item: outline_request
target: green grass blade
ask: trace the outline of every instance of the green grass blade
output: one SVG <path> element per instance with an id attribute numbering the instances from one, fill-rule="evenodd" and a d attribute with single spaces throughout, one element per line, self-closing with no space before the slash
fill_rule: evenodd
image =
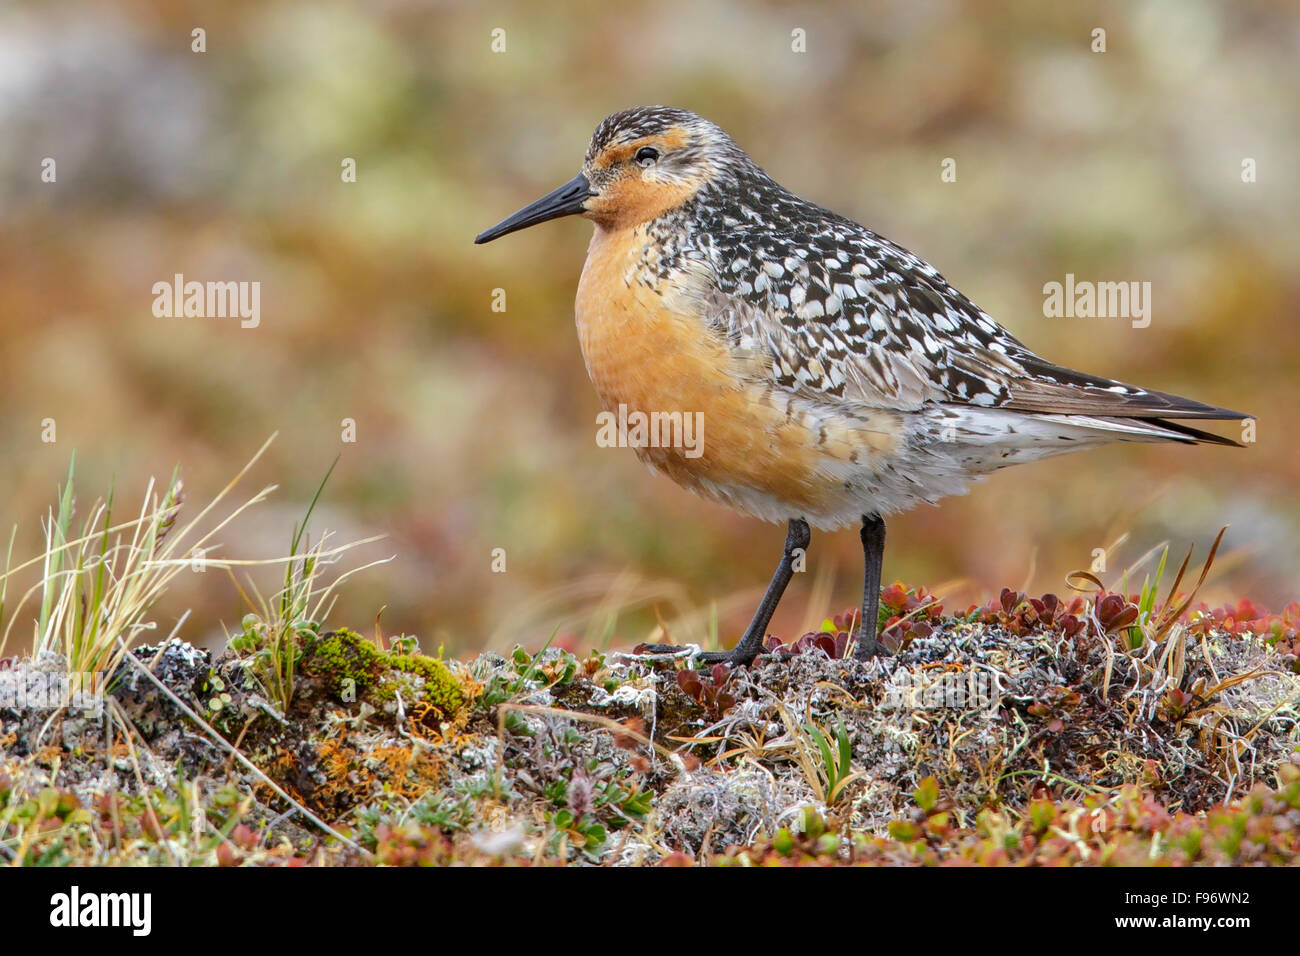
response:
<path id="1" fill-rule="evenodd" d="M 16 524 L 11 527 L 11 533 L 6 552 L 3 576 L 0 576 L 0 651 L 3 651 L 6 632 L 4 625 L 5 605 L 10 569 L 12 565 L 12 555 L 17 529 Z"/>
<path id="2" fill-rule="evenodd" d="M 75 467 L 75 449 L 71 456 L 67 479 L 59 499 L 59 511 L 47 533 L 50 544 L 47 555 L 38 628 L 38 639 L 42 650 L 53 649 L 47 647 L 49 619 L 55 596 L 55 584 L 62 569 L 64 553 L 62 549 L 67 540 L 67 529 L 71 521 Z"/>
<path id="3" fill-rule="evenodd" d="M 810 724 L 807 728 L 817 745 L 820 752 L 827 779 L 829 785 L 833 785 L 835 778 L 835 768 L 833 754 L 828 742 L 822 732 L 816 725 Z"/>

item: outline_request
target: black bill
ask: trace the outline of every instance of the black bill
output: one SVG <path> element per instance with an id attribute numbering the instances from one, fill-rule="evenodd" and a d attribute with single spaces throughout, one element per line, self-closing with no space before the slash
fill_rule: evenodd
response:
<path id="1" fill-rule="evenodd" d="M 525 207 L 476 237 L 474 243 L 479 244 L 486 243 L 509 233 L 546 221 L 583 212 L 585 200 L 594 195 L 586 178 L 580 174 L 567 183 Z"/>

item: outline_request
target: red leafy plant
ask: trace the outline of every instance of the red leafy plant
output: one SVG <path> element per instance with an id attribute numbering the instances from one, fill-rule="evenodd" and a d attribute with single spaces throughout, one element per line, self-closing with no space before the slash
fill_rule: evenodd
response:
<path id="1" fill-rule="evenodd" d="M 1175 722 L 1187 716 L 1195 706 L 1199 695 L 1193 691 L 1183 690 L 1179 688 L 1172 688 L 1161 701 L 1156 714 L 1160 719 L 1170 722 Z"/>
<path id="2" fill-rule="evenodd" d="M 715 720 L 719 719 L 736 704 L 737 698 L 728 687 L 733 675 L 732 670 L 728 665 L 720 663 L 705 671 L 686 669 L 678 671 L 676 677 L 678 685 L 684 692 L 707 710 L 711 718 Z"/>
<path id="3" fill-rule="evenodd" d="M 1003 588 L 997 601 L 990 602 L 982 607 L 974 606 L 967 611 L 967 616 L 984 624 L 999 626 L 1018 636 L 1024 636 L 1040 628 L 1060 631 L 1065 637 L 1074 637 L 1084 630 L 1083 614 L 1087 604 L 1083 597 L 1076 597 L 1066 604 L 1053 593 L 1047 593 L 1038 598 L 1033 598 L 1009 588 Z"/>
<path id="4" fill-rule="evenodd" d="M 1042 697 L 1027 707 L 1028 713 L 1034 716 L 1047 721 L 1046 730 L 1052 734 L 1057 734 L 1064 730 L 1066 720 L 1077 708 L 1082 700 L 1081 694 L 1064 686 L 1055 686 L 1048 689 Z"/>
<path id="5" fill-rule="evenodd" d="M 806 633 L 792 643 L 787 644 L 774 635 L 770 635 L 764 645 L 766 651 L 781 657 L 786 657 L 807 652 L 815 648 L 824 651 L 831 659 L 841 659 L 845 657 L 852 632 L 856 628 L 859 611 L 854 607 L 825 620 L 820 631 Z"/>
<path id="6" fill-rule="evenodd" d="M 881 591 L 881 616 L 885 618 L 881 623 L 880 641 L 888 653 L 892 654 L 903 650 L 916 639 L 923 639 L 931 636 L 942 612 L 942 606 L 933 594 L 921 585 L 912 590 L 897 581 Z"/>
<path id="7" fill-rule="evenodd" d="M 1236 606 L 1226 605 L 1213 609 L 1202 603 L 1198 604 L 1190 631 L 1197 636 L 1206 635 L 1213 631 L 1221 631 L 1237 636 L 1251 634 L 1259 636 L 1290 661 L 1290 668 L 1300 674 L 1300 601 L 1286 604 L 1281 614 L 1274 614 L 1244 598 Z"/>
<path id="8" fill-rule="evenodd" d="M 879 618 L 877 622 L 881 642 L 889 653 L 895 653 L 907 647 L 913 640 L 930 636 L 941 616 L 942 606 L 924 586 L 911 589 L 897 581 L 881 591 Z M 832 659 L 846 658 L 851 639 L 858 627 L 860 613 L 858 608 L 851 608 L 824 621 L 820 631 L 806 633 L 789 645 L 773 635 L 768 637 L 764 648 L 770 653 L 787 657 L 814 649 L 822 650 Z"/>
<path id="9" fill-rule="evenodd" d="M 1137 621 L 1140 615 L 1139 607 L 1119 593 L 1107 593 L 1098 596 L 1095 606 L 1095 615 L 1104 634 L 1109 635 L 1129 627 Z"/>

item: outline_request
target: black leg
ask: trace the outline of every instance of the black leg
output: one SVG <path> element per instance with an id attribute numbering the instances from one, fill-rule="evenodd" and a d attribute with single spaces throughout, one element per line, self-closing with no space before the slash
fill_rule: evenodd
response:
<path id="1" fill-rule="evenodd" d="M 812 538 L 807 522 L 800 518 L 790 520 L 782 558 L 764 595 L 744 635 L 733 650 L 722 652 L 704 652 L 698 658 L 705 663 L 727 663 L 738 665 L 752 663 L 762 647 L 768 625 L 793 575 L 796 551 L 805 552 Z M 680 650 L 676 645 L 640 645 L 641 653 L 668 653 Z"/>
<path id="2" fill-rule="evenodd" d="M 724 662 L 739 665 L 752 663 L 762 647 L 770 621 L 794 573 L 795 551 L 805 552 L 810 542 L 811 536 L 808 524 L 801 517 L 790 520 L 782 558 L 764 595 L 744 635 L 735 648 L 727 652 L 708 652 L 700 656 L 705 663 Z"/>
<path id="3" fill-rule="evenodd" d="M 885 541 L 885 523 L 879 515 L 864 515 L 862 519 L 861 538 L 864 555 L 864 578 L 861 619 L 855 657 L 859 660 L 869 660 L 881 652 L 877 636 L 880 589 Z"/>

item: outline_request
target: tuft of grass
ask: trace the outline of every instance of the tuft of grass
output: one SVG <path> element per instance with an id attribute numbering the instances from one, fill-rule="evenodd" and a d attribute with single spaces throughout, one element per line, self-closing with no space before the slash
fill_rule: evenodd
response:
<path id="1" fill-rule="evenodd" d="M 832 747 L 828 734 L 814 723 L 805 724 L 804 730 L 815 743 L 821 763 L 816 766 L 819 797 L 826 806 L 832 806 L 837 802 L 850 784 L 864 775 L 862 771 L 853 771 L 851 767 L 852 750 L 851 743 L 847 730 L 842 721 L 837 724 L 834 734 L 835 747 Z"/>
<path id="2" fill-rule="evenodd" d="M 328 471 L 300 524 L 295 526 L 289 555 L 263 560 L 216 559 L 216 537 L 244 512 L 267 498 L 278 486 L 268 485 L 213 520 L 216 512 L 275 439 L 273 434 L 229 483 L 189 521 L 179 520 L 186 494 L 177 468 L 164 486 L 150 479 L 138 510 L 127 521 L 115 521 L 115 493 L 94 501 L 83 520 L 77 519 L 75 454 L 57 500 L 42 522 L 46 541 L 41 554 L 16 566 L 12 561 L 13 533 L 0 580 L 0 653 L 29 603 L 36 604 L 32 620 L 33 654 L 59 654 L 69 674 L 95 679 L 115 673 L 131 645 L 158 628 L 153 611 L 176 577 L 187 571 L 284 564 L 285 584 L 270 600 L 248 600 L 255 612 L 245 617 L 241 635 L 256 663 L 254 671 L 273 701 L 285 707 L 292 700 L 293 669 L 300 652 L 296 643 L 306 632 L 316 633 L 333 606 L 334 588 L 352 574 L 392 559 L 382 559 L 350 570 L 325 583 L 324 570 L 350 549 L 380 539 L 373 537 L 337 547 L 328 547 L 328 532 L 313 546 L 306 541 L 306 526 L 328 478 Z M 8 602 L 11 583 L 36 568 L 39 577 L 10 609 Z"/>
<path id="3" fill-rule="evenodd" d="M 826 807 L 834 806 L 852 783 L 865 776 L 865 772 L 851 770 L 852 748 L 849 733 L 841 717 L 833 734 L 822 729 L 808 713 L 806 721 L 799 722 L 784 704 L 778 702 L 777 709 L 788 736 L 792 758 L 820 803 Z"/>
<path id="4" fill-rule="evenodd" d="M 43 522 L 45 546 L 41 555 L 14 567 L 7 556 L 4 575 L 0 576 L 0 596 L 7 595 L 10 582 L 19 574 L 39 565 L 39 580 L 22 594 L 0 636 L 0 651 L 5 646 L 24 606 L 35 598 L 39 606 L 33 625 L 33 652 L 60 654 L 69 674 L 91 675 L 112 674 L 136 639 L 158 627 L 150 614 L 177 574 L 208 564 L 223 565 L 207 557 L 216 536 L 244 511 L 263 500 L 276 487 L 270 484 L 239 504 L 205 533 L 199 530 L 271 443 L 271 437 L 226 487 L 192 521 L 177 524 L 185 493 L 178 471 L 161 487 L 151 478 L 135 517 L 115 524 L 114 495 L 95 500 L 83 521 L 76 522 L 75 454 L 55 510 L 51 508 Z"/>
<path id="5" fill-rule="evenodd" d="M 251 610 L 241 621 L 241 632 L 229 640 L 230 649 L 244 658 L 246 671 L 258 681 L 269 700 L 283 712 L 287 712 L 293 701 L 295 670 L 303 655 L 304 642 L 317 640 L 336 600 L 336 587 L 353 574 L 392 560 L 392 556 L 344 571 L 326 584 L 323 573 L 346 552 L 360 545 L 377 541 L 380 535 L 334 548 L 327 547 L 331 532 L 325 532 L 313 546 L 306 531 L 312 514 L 338 461 L 337 456 L 324 475 L 301 521 L 294 526 L 289 553 L 285 560 L 284 586 L 267 600 L 250 578 L 247 591 L 234 582 Z"/>
<path id="6" fill-rule="evenodd" d="M 1144 579 L 1143 586 L 1139 596 L 1138 609 L 1139 615 L 1137 621 L 1128 631 L 1128 645 L 1131 650 L 1141 646 L 1144 639 L 1144 629 L 1152 620 L 1157 596 L 1163 577 L 1169 550 L 1168 545 L 1164 545 L 1153 580 L 1149 574 Z"/>

